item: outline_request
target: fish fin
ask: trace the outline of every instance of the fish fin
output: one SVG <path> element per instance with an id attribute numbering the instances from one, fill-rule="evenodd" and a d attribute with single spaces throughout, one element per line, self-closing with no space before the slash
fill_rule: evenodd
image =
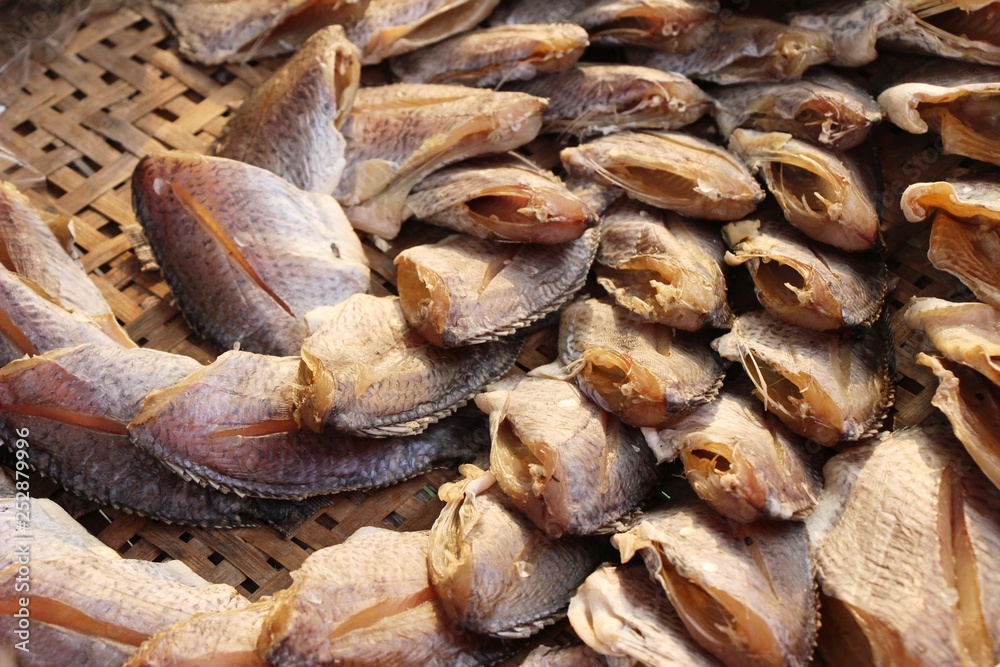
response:
<path id="1" fill-rule="evenodd" d="M 310 519 L 320 511 L 330 506 L 335 498 L 332 494 L 312 497 L 301 501 L 287 501 L 260 499 L 254 514 L 256 519 L 273 528 L 288 540 Z"/>

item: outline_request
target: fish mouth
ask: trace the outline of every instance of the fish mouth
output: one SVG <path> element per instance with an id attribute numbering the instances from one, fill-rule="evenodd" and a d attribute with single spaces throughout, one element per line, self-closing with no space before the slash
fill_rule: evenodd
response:
<path id="1" fill-rule="evenodd" d="M 414 21 L 400 26 L 379 30 L 374 39 L 366 46 L 362 62 L 366 64 L 374 64 L 378 61 L 371 59 L 373 54 L 382 57 L 389 55 L 398 55 L 392 46 L 404 39 L 412 45 L 414 50 L 440 40 L 444 37 L 456 33 L 456 26 L 467 26 L 457 32 L 470 28 L 482 11 L 482 4 L 476 0 L 458 0 L 449 3 L 439 10 L 425 15 Z"/>
<path id="2" fill-rule="evenodd" d="M 801 133 L 814 138 L 822 143 L 835 146 L 840 150 L 845 150 L 858 145 L 867 137 L 869 126 L 868 120 L 851 109 L 838 106 L 823 98 L 811 98 L 802 103 L 792 120 L 798 127 Z"/>
<path id="3" fill-rule="evenodd" d="M 519 242 L 558 244 L 578 239 L 594 219 L 582 201 L 574 200 L 556 193 L 543 193 L 527 188 L 495 188 L 484 191 L 466 202 L 465 207 L 471 218 L 479 225 L 501 238 Z"/>
<path id="4" fill-rule="evenodd" d="M 817 219 L 834 217 L 831 210 L 841 202 L 844 189 L 837 184 L 832 175 L 818 163 L 789 153 L 780 160 L 770 160 L 766 167 L 771 181 L 776 185 L 775 191 L 787 205 L 798 216 Z"/>
<path id="5" fill-rule="evenodd" d="M 823 331 L 837 329 L 844 327 L 844 317 L 835 303 L 823 298 L 822 291 L 818 295 L 808 275 L 808 269 L 793 262 L 783 261 L 779 258 L 768 258 L 758 262 L 753 274 L 754 281 L 758 289 L 769 301 L 769 306 L 787 316 L 794 316 L 810 328 Z"/>
<path id="6" fill-rule="evenodd" d="M 418 265 L 405 256 L 401 256 L 398 260 L 397 271 L 397 286 L 400 297 L 400 305 L 407 321 L 430 342 L 439 347 L 444 347 L 443 335 L 448 322 L 450 307 L 450 298 L 444 281 L 437 273 Z"/>
<path id="7" fill-rule="evenodd" d="M 616 351 L 597 348 L 585 350 L 583 357 L 584 362 L 581 374 L 615 414 L 627 414 L 631 425 L 641 427 L 663 426 L 668 409 L 662 383 L 654 374 Z"/>

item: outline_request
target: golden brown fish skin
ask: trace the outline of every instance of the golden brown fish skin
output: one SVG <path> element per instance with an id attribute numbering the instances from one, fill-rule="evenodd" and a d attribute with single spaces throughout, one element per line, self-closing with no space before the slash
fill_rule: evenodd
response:
<path id="1" fill-rule="evenodd" d="M 732 317 L 727 300 L 725 248 L 717 232 L 708 225 L 683 218 L 675 214 L 629 205 L 616 205 L 605 213 L 601 242 L 595 262 L 598 283 L 622 306 L 646 321 L 660 323 L 687 331 L 695 331 L 709 326 L 723 328 L 730 324 Z"/>
<path id="2" fill-rule="evenodd" d="M 651 576 L 661 584 L 688 631 L 702 647 L 726 664 L 735 667 L 767 665 L 808 665 L 819 627 L 818 598 L 813 580 L 814 567 L 805 526 L 799 523 L 759 521 L 748 525 L 730 522 L 700 501 L 689 501 L 648 513 L 628 531 L 611 538 L 626 563 L 639 552 Z"/>
<path id="3" fill-rule="evenodd" d="M 750 219 L 724 226 L 722 233 L 730 248 L 724 259 L 732 266 L 745 265 L 753 279 L 758 300 L 768 310 L 786 322 L 821 331 L 870 326 L 880 316 L 887 287 L 886 265 L 879 253 L 849 253 L 836 248 L 816 243 L 789 225 L 778 211 L 768 211 L 757 219 Z"/>
<path id="4" fill-rule="evenodd" d="M 555 311 L 570 299 L 584 284 L 599 243 L 600 227 L 589 228 L 578 240 L 556 246 L 499 244 L 458 234 L 451 236 L 436 244 L 416 246 L 401 252 L 395 260 L 401 305 L 408 324 L 434 345 L 449 348 L 495 340 L 510 335 Z"/>
<path id="5" fill-rule="evenodd" d="M 607 662 L 601 655 L 584 644 L 572 644 L 574 645 L 553 647 L 541 645 L 525 657 L 524 661 L 520 663 L 520 667 L 607 667 Z"/>
<path id="6" fill-rule="evenodd" d="M 811 238 L 850 252 L 859 252 L 872 248 L 880 239 L 879 220 L 876 204 L 874 176 L 868 173 L 857 158 L 847 155 L 840 155 L 796 139 L 785 133 L 736 129 L 730 137 L 729 149 L 743 160 L 752 172 L 761 174 L 768 188 L 774 195 L 790 223 Z"/>
<path id="7" fill-rule="evenodd" d="M 719 667 L 720 663 L 693 640 L 659 584 L 652 580 L 644 567 L 634 564 L 629 566 L 606 564 L 588 577 L 571 601 L 568 616 L 574 630 L 591 649 L 607 656 L 627 660 L 627 664 L 662 665 L 666 667 Z M 612 662 L 606 658 L 594 665 L 603 665 Z"/>
<path id="8" fill-rule="evenodd" d="M 934 298 L 924 298 L 914 297 L 909 303 L 904 314 L 906 324 L 913 330 L 923 332 L 932 346 L 947 359 L 970 367 L 982 374 L 994 384 L 1000 387 L 1000 308 L 976 302 L 966 303 L 956 303 Z"/>
<path id="9" fill-rule="evenodd" d="M 310 555 L 299 570 L 292 572 L 292 587 L 276 593 L 274 609 L 266 621 L 258 643 L 258 653 L 275 667 L 306 665 L 317 667 L 339 665 L 409 667 L 483 664 L 504 654 L 497 640 L 468 635 L 454 629 L 429 581 L 427 567 L 428 531 L 400 532 L 368 527 L 358 530 L 342 544 L 322 549 Z M 383 554 L 388 557 L 375 563 L 372 554 Z"/>
<path id="10" fill-rule="evenodd" d="M 561 313 L 559 343 L 560 362 L 567 365 L 578 387 L 592 400 L 631 426 L 663 428 L 715 398 L 725 373 L 721 362 L 708 347 L 707 342 L 685 337 L 664 326 L 643 322 L 633 317 L 630 312 L 613 305 L 610 299 L 586 299 L 572 304 Z"/>
<path id="11" fill-rule="evenodd" d="M 684 76 L 651 68 L 626 65 L 604 65 L 588 64 L 578 66 L 565 72 L 536 78 L 530 81 L 505 85 L 505 89 L 514 90 L 549 99 L 549 103 L 543 117 L 543 132 L 583 138 L 620 131 L 638 129 L 675 130 L 690 124 L 711 110 L 711 98 Z"/>
<path id="12" fill-rule="evenodd" d="M 330 428 L 358 435 L 381 436 L 415 434 L 462 406 L 486 385 L 502 376 L 514 364 L 522 342 L 517 339 L 444 349 L 426 338 L 403 317 L 407 310 L 399 298 L 358 295 L 339 306 L 322 310 L 323 324 L 303 343 L 301 377 L 307 388 L 305 396 L 298 401 L 298 414 L 306 425 L 317 431 Z"/>
<path id="13" fill-rule="evenodd" d="M 498 486 L 494 475 L 471 465 L 461 466 L 463 478 L 440 487 L 439 496 L 446 504 L 431 530 L 428 557 L 429 576 L 446 612 L 458 626 L 471 632 L 513 638 L 531 636 L 562 617 L 576 588 L 600 562 L 598 549 L 581 538 L 552 539 L 518 510 Z"/>
<path id="14" fill-rule="evenodd" d="M 743 164 L 731 154 L 708 141 L 680 133 L 646 131 L 642 132 L 624 132 L 592 140 L 577 147 L 566 148 L 561 153 L 561 160 L 571 177 L 595 179 L 599 183 L 622 189 L 631 198 L 692 217 L 727 221 L 742 218 L 752 212 L 765 194 Z"/>
<path id="15" fill-rule="evenodd" d="M 627 426 L 589 401 L 573 383 L 537 377 L 507 378 L 476 397 L 477 407 L 489 414 L 492 445 L 490 467 L 500 487 L 521 511 L 553 538 L 566 534 L 589 534 L 609 528 L 634 508 L 652 488 L 657 480 L 653 457 L 638 430 Z"/>
<path id="16" fill-rule="evenodd" d="M 876 441 L 841 452 L 824 466 L 825 487 L 820 502 L 807 524 L 824 596 L 824 624 L 868 654 L 873 664 L 940 665 L 993 665 L 1000 657 L 1000 623 L 997 612 L 1000 601 L 997 556 L 1000 551 L 1000 532 L 996 519 L 1000 494 L 967 457 L 946 426 L 905 428 L 881 435 Z M 821 653 L 835 655 L 840 646 L 820 645 Z"/>
<path id="17" fill-rule="evenodd" d="M 595 44 L 614 46 L 628 45 L 641 46 L 667 52 L 687 52 L 696 48 L 707 39 L 719 28 L 720 22 L 718 18 L 719 4 L 714 0 L 600 0 L 599 2 L 586 4 L 569 19 L 584 27 Z"/>
<path id="18" fill-rule="evenodd" d="M 301 191 L 271 172 L 235 161 L 177 151 L 143 157 L 137 166 L 132 179 L 133 204 L 168 284 L 192 326 L 224 350 L 239 343 L 243 349 L 264 354 L 296 355 L 306 333 L 302 318 L 316 307 L 333 304 L 369 288 L 369 270 L 362 246 L 340 207 L 330 196 Z"/>
<path id="19" fill-rule="evenodd" d="M 419 182 L 406 199 L 406 209 L 420 220 L 482 238 L 501 242 L 560 244 L 575 240 L 596 223 L 596 215 L 587 204 L 569 190 L 560 179 L 524 159 L 513 155 L 465 161 L 436 171 Z"/>
<path id="20" fill-rule="evenodd" d="M 493 87 L 506 82 L 533 78 L 541 74 L 564 71 L 574 66 L 589 43 L 586 31 L 576 24 L 552 24 L 548 25 L 513 25 L 474 30 L 393 60 L 390 67 L 401 82 L 455 84 L 483 87 Z"/>
<path id="21" fill-rule="evenodd" d="M 882 121 L 882 110 L 867 92 L 844 77 L 827 70 L 816 69 L 805 73 L 800 81 L 750 83 L 716 88 L 711 92 L 715 102 L 711 111 L 725 139 L 736 129 L 742 127 L 769 132 L 786 132 L 799 139 L 826 146 L 837 151 L 845 151 L 863 143 L 874 125 Z"/>
<path id="22" fill-rule="evenodd" d="M 855 441 L 876 433 L 892 403 L 894 388 L 890 372 L 892 361 L 885 318 L 867 330 L 846 338 L 837 333 L 813 331 L 785 323 L 764 310 L 737 316 L 731 331 L 713 342 L 712 346 L 723 358 L 741 362 L 755 386 L 754 394 L 764 402 L 764 408 L 773 413 L 794 432 L 824 445 Z"/>
<path id="23" fill-rule="evenodd" d="M 339 130 L 351 107 L 360 82 L 360 65 L 355 47 L 346 38 L 341 26 L 330 26 L 318 32 L 280 69 L 261 85 L 257 86 L 230 117 L 210 151 L 212 155 L 238 160 L 274 172 L 302 190 L 331 194 L 336 188 L 345 164 L 345 141 Z"/>
<path id="24" fill-rule="evenodd" d="M 784 81 L 800 79 L 808 67 L 829 62 L 833 55 L 833 44 L 829 36 L 821 32 L 797 29 L 769 19 L 733 16 L 707 38 L 698 42 L 694 50 L 667 53 L 655 52 L 637 55 L 634 63 L 682 74 L 691 78 L 725 85 L 759 81 L 777 80 Z"/>
<path id="25" fill-rule="evenodd" d="M 412 188 L 431 171 L 466 158 L 509 151 L 531 141 L 539 132 L 546 103 L 543 99 L 521 94 L 433 84 L 394 84 L 359 89 L 351 114 L 342 128 L 347 143 L 346 168 L 335 195 L 346 208 L 347 215 L 357 229 L 391 239 L 397 234 L 403 221 L 406 198 Z"/>

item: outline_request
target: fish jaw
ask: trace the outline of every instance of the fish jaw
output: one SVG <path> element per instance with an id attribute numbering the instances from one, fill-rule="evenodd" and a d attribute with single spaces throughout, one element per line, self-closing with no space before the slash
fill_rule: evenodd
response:
<path id="1" fill-rule="evenodd" d="M 448 344 L 445 339 L 451 309 L 450 296 L 442 278 L 433 271 L 412 261 L 403 256 L 397 262 L 397 283 L 399 291 L 409 296 L 400 300 L 407 320 L 419 331 L 422 336 L 435 345 L 445 348 Z"/>

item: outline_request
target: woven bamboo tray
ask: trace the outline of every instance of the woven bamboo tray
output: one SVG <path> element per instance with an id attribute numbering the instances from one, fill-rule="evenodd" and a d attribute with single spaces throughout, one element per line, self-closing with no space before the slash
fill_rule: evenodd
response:
<path id="1" fill-rule="evenodd" d="M 76 218 L 77 241 L 84 265 L 134 340 L 147 347 L 188 355 L 207 363 L 219 352 L 191 333 L 158 272 L 143 272 L 123 228 L 134 224 L 129 179 L 139 158 L 151 151 L 169 149 L 206 150 L 244 96 L 272 73 L 281 61 L 207 68 L 183 62 L 151 8 L 138 4 L 86 20 L 61 55 L 47 64 L 31 61 L 27 84 L 0 119 L 0 144 L 11 150 L 23 164 L 0 172 L 0 177 L 14 181 L 37 174 L 47 178 L 47 187 L 28 194 Z M 443 469 L 380 491 L 342 494 L 287 540 L 270 528 L 221 530 L 180 527 L 93 506 L 37 476 L 32 482 L 31 495 L 53 497 L 100 539 L 126 557 L 157 561 L 179 558 L 208 581 L 231 584 L 252 600 L 290 585 L 290 573 L 314 550 L 342 542 L 358 528 L 369 525 L 404 530 L 428 529 L 440 510 L 436 489 L 458 473 Z M 958 162 L 936 150 L 933 137 L 915 138 L 884 125 L 877 138 L 887 170 L 886 237 L 892 283 L 889 299 L 897 353 L 896 427 L 942 419 L 930 403 L 936 383 L 931 372 L 912 361 L 919 344 L 897 314 L 912 296 L 954 297 L 962 287 L 955 279 L 932 268 L 926 257 L 928 226 L 901 223 L 897 196 L 910 181 L 936 179 Z M 373 292 L 392 291 L 394 273 L 391 258 L 402 246 L 416 242 L 426 232 L 411 224 L 386 254 L 365 243 L 373 268 Z M 528 370 L 555 357 L 555 332 L 551 327 L 529 336 L 518 364 Z"/>

